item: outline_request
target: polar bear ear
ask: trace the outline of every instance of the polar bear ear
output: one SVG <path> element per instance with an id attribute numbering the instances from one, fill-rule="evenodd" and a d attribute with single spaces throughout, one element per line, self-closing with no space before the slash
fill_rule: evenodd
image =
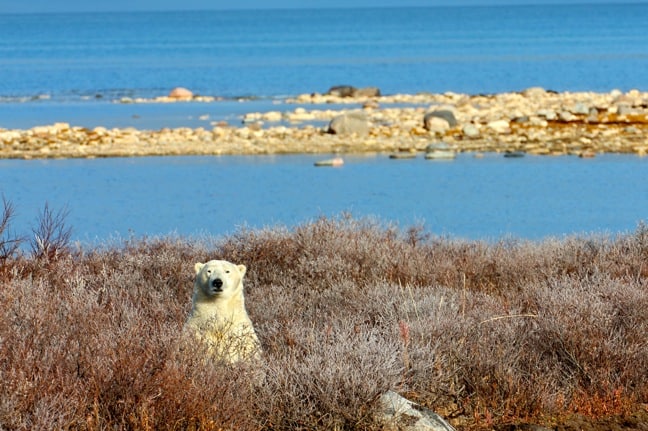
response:
<path id="1" fill-rule="evenodd" d="M 198 274 L 205 265 L 205 264 L 199 262 L 197 263 L 196 263 L 194 267 L 196 275 L 197 274 Z"/>
<path id="2" fill-rule="evenodd" d="M 242 278 L 245 274 L 246 270 L 246 266 L 242 264 L 238 265 L 237 264 L 237 269 L 238 269 Z"/>

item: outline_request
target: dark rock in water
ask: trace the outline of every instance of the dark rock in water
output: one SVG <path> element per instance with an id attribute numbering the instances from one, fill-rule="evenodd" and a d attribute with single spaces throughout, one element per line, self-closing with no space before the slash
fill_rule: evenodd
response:
<path id="1" fill-rule="evenodd" d="M 509 158 L 518 158 L 526 156 L 524 151 L 514 151 L 508 150 L 504 152 L 504 157 Z"/>
<path id="2" fill-rule="evenodd" d="M 365 88 L 360 88 L 355 90 L 353 93 L 353 97 L 377 97 L 381 96 L 381 92 L 379 88 L 375 87 L 363 87 Z"/>
<path id="3" fill-rule="evenodd" d="M 360 136 L 368 135 L 370 125 L 366 115 L 360 111 L 355 111 L 349 113 L 340 115 L 333 118 L 329 124 L 328 129 L 328 133 L 341 135 L 348 134 L 356 134 Z"/>
<path id="4" fill-rule="evenodd" d="M 353 97 L 357 89 L 355 87 L 347 85 L 341 85 L 337 86 L 333 86 L 324 94 L 339 97 Z"/>
<path id="5" fill-rule="evenodd" d="M 402 152 L 393 153 L 389 155 L 390 160 L 391 159 L 412 159 L 417 157 L 415 156 L 417 156 L 415 152 L 406 151 L 402 151 Z"/>
<path id="6" fill-rule="evenodd" d="M 347 85 L 332 86 L 325 94 L 328 95 L 345 98 L 350 97 L 377 97 L 381 96 L 380 88 L 375 87 L 371 87 L 357 88 L 353 86 Z"/>
<path id="7" fill-rule="evenodd" d="M 453 112 L 449 110 L 435 110 L 437 111 L 432 111 L 425 114 L 424 119 L 424 126 L 427 130 L 427 128 L 431 118 L 439 118 L 443 119 L 447 121 L 450 127 L 454 127 L 458 124 L 455 116 Z"/>
<path id="8" fill-rule="evenodd" d="M 330 167 L 338 167 L 343 165 L 344 164 L 344 160 L 340 157 L 336 157 L 334 158 L 317 161 L 314 164 L 314 166 L 319 167 L 329 166 Z"/>

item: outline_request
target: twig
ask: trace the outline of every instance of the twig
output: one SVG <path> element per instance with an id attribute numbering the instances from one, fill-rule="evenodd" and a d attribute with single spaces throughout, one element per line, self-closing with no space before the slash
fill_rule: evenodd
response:
<path id="1" fill-rule="evenodd" d="M 515 315 L 507 315 L 497 316 L 484 320 L 479 323 L 479 325 L 493 321 L 505 319 L 510 318 L 535 318 L 538 316 L 534 314 L 517 314 Z"/>

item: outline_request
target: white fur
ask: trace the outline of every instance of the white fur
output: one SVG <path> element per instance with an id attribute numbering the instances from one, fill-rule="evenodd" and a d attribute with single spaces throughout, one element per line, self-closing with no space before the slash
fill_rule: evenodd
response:
<path id="1" fill-rule="evenodd" d="M 193 333 L 200 342 L 204 343 L 209 353 L 219 359 L 231 362 L 258 357 L 260 353 L 259 341 L 245 307 L 243 287 L 243 280 L 246 270 L 245 265 L 237 265 L 221 260 L 212 260 L 206 263 L 195 263 L 195 269 L 196 275 L 194 285 L 192 304 L 192 310 L 184 327 Z"/>

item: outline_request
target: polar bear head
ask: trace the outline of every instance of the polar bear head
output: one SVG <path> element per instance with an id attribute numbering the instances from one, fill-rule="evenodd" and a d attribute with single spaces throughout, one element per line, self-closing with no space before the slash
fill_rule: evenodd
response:
<path id="1" fill-rule="evenodd" d="M 207 299 L 212 299 L 216 300 L 221 299 L 225 300 L 237 295 L 243 294 L 243 285 L 242 281 L 246 271 L 245 265 L 236 265 L 227 261 L 221 260 L 212 260 L 205 263 L 195 263 L 195 270 L 196 274 L 195 283 L 195 293 Z"/>

